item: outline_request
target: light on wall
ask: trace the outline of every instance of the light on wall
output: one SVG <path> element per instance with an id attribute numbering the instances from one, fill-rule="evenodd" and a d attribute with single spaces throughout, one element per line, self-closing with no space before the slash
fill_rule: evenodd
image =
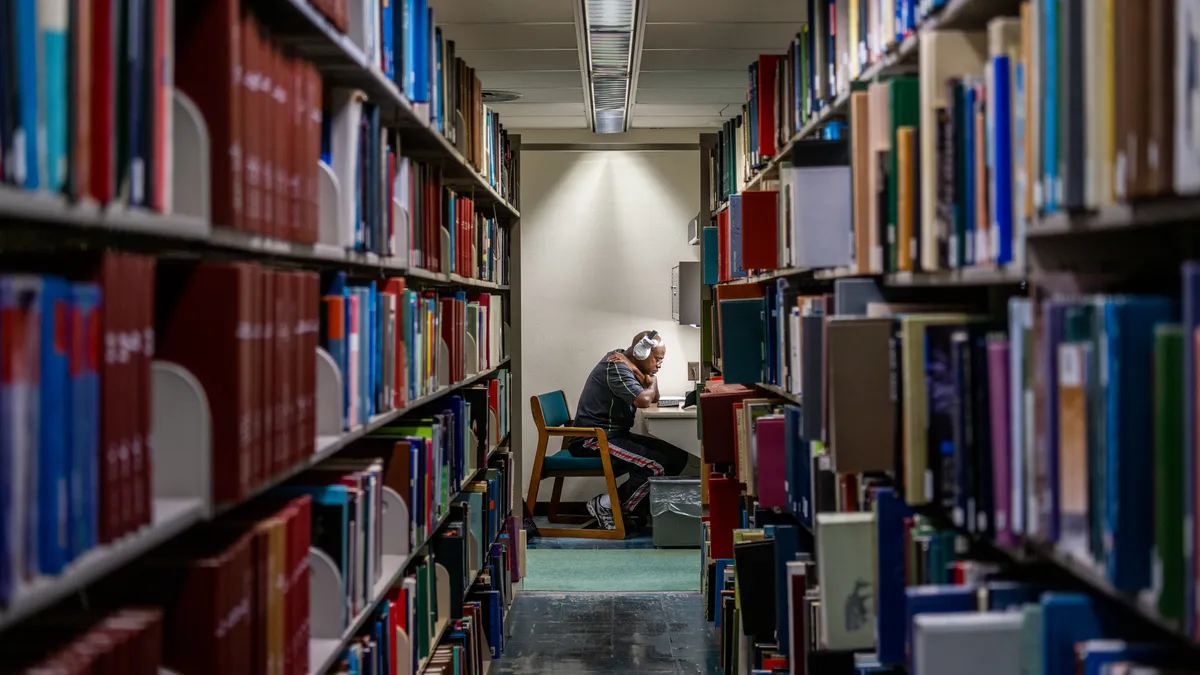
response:
<path id="1" fill-rule="evenodd" d="M 595 133 L 619 133 L 628 129 L 630 106 L 635 92 L 645 18 L 646 0 L 576 0 L 576 25 L 579 39 L 581 68 L 588 93 L 587 106 L 592 128 Z"/>

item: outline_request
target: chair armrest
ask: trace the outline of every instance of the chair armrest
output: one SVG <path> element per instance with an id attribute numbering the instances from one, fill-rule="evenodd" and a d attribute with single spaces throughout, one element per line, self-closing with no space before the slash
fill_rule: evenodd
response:
<path id="1" fill-rule="evenodd" d="M 550 436 L 566 437 L 599 438 L 600 434 L 604 433 L 602 429 L 596 428 L 570 427 L 548 427 L 545 432 Z"/>

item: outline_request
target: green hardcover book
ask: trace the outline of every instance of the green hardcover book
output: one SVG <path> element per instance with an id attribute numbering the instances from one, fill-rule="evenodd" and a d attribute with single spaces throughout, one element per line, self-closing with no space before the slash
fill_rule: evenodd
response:
<path id="1" fill-rule="evenodd" d="M 1155 536 L 1154 559 L 1158 615 L 1164 619 L 1177 620 L 1182 617 L 1184 596 L 1183 515 L 1183 483 L 1179 478 L 1184 472 L 1182 431 L 1184 422 L 1183 405 L 1183 370 L 1184 330 L 1179 324 L 1161 324 L 1154 327 L 1154 392 Z"/>
<path id="2" fill-rule="evenodd" d="M 898 249 L 898 214 L 899 178 L 897 130 L 901 127 L 908 126 L 918 128 L 920 123 L 919 88 L 919 79 L 915 76 L 898 76 L 887 81 L 890 113 L 890 127 L 888 131 L 892 150 L 889 154 L 887 174 L 887 232 L 885 266 L 888 272 L 897 271 Z"/>
<path id="3" fill-rule="evenodd" d="M 431 590 L 435 586 L 430 579 L 434 565 L 428 560 L 417 569 L 417 651 L 419 659 L 425 660 L 429 655 L 432 636 L 431 624 L 432 610 L 430 599 Z"/>

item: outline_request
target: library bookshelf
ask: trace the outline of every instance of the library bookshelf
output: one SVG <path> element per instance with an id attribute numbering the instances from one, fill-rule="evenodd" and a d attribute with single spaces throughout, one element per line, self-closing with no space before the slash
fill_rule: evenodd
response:
<path id="1" fill-rule="evenodd" d="M 476 71 L 457 57 L 423 0 L 420 22 L 396 3 L 371 0 L 155 0 L 112 4 L 137 32 L 83 3 L 70 3 L 58 29 L 43 3 L 23 4 L 0 46 L 0 68 L 25 68 L 25 35 L 61 34 L 0 97 L 7 111 L 23 103 L 46 123 L 44 143 L 19 144 L 35 119 L 6 117 L 0 145 L 0 319 L 4 368 L 2 447 L 5 563 L 0 571 L 0 636 L 7 668 L 89 667 L 121 650 L 138 668 L 122 672 L 279 673 L 318 675 L 372 658 L 393 673 L 439 672 L 450 661 L 486 668 L 501 652 L 523 544 L 511 500 L 519 467 L 509 439 L 517 381 L 511 359 L 520 338 L 510 300 L 511 238 L 519 220 L 518 141 L 485 104 Z M 186 639 L 169 633 L 183 615 L 197 628 Z M 28 73 L 47 74 L 45 97 Z M 130 58 L 114 63 L 105 46 Z"/>
<path id="2" fill-rule="evenodd" d="M 701 135 L 700 212 L 710 214 L 702 242 L 702 384 L 698 385 L 708 502 L 702 573 L 706 612 L 734 647 L 723 659 L 732 673 L 786 667 L 814 672 L 1068 672 L 1084 663 L 1123 662 L 1149 668 L 1198 661 L 1200 626 L 1195 598 L 1197 497 L 1196 358 L 1200 295 L 1196 218 L 1200 151 L 1185 129 L 1192 84 L 1176 76 L 1195 66 L 1189 3 L 1163 3 L 1144 16 L 1130 3 L 980 0 L 929 2 L 835 0 L 813 5 L 794 42 L 749 64 L 747 103 L 717 134 Z M 1134 67 L 1109 67 L 1112 50 L 1145 56 Z M 993 665 L 978 662 L 985 644 L 1006 656 Z"/>

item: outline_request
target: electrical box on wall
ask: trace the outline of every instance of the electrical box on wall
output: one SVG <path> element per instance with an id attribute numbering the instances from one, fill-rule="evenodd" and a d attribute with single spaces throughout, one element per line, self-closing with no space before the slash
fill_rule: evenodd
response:
<path id="1" fill-rule="evenodd" d="M 699 261 L 681 261 L 672 271 L 671 291 L 672 297 L 672 318 L 677 321 L 679 325 L 700 326 L 700 313 L 701 269 Z"/>

